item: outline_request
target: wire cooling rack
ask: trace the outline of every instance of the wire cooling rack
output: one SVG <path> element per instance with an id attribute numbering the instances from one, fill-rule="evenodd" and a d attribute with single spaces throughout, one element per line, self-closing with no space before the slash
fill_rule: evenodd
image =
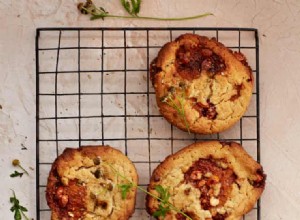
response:
<path id="1" fill-rule="evenodd" d="M 196 141 L 216 139 L 240 142 L 249 154 L 260 162 L 259 102 L 259 53 L 258 34 L 256 29 L 246 28 L 38 28 L 36 36 L 36 118 L 37 134 L 36 138 L 37 196 L 37 219 L 50 219 L 50 211 L 45 199 L 45 191 L 48 173 L 55 158 L 67 147 L 75 148 L 84 145 L 101 145 L 108 144 L 122 151 L 134 162 L 139 174 L 141 186 L 146 188 L 153 169 L 168 155 Z M 255 80 L 255 86 L 251 103 L 245 115 L 235 126 L 227 131 L 213 135 L 190 135 L 172 126 L 162 118 L 156 106 L 154 90 L 149 82 L 149 64 L 164 43 L 174 39 L 184 33 L 193 33 L 215 38 L 233 50 L 241 52 L 245 54 L 252 69 Z M 138 193 L 135 213 L 132 219 L 152 219 L 145 211 L 144 203 L 145 195 Z M 260 201 L 255 208 L 243 218 L 246 220 L 260 220 Z"/>

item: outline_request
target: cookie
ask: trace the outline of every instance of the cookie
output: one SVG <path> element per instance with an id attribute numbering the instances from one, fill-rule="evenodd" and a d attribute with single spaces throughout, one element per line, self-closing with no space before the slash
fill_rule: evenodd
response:
<path id="1" fill-rule="evenodd" d="M 252 70 L 248 65 L 245 56 L 238 52 L 234 52 L 224 46 L 213 38 L 211 39 L 193 34 L 183 34 L 175 40 L 164 45 L 150 65 L 150 77 L 155 90 L 157 104 L 162 115 L 172 124 L 183 130 L 195 133 L 206 134 L 217 133 L 226 130 L 237 122 L 244 114 L 250 102 L 253 86 L 253 81 Z"/>
<path id="2" fill-rule="evenodd" d="M 154 171 L 151 177 L 148 191 L 159 198 L 163 197 L 157 187 L 163 187 L 170 195 L 168 200 L 174 207 L 194 220 L 240 220 L 242 216 L 252 209 L 262 193 L 264 189 L 266 176 L 263 172 L 262 166 L 249 156 L 245 150 L 238 143 L 223 143 L 216 141 L 207 141 L 193 144 L 166 158 Z M 152 215 L 158 211 L 160 205 L 164 206 L 159 200 L 151 196 L 147 196 L 146 205 L 148 213 Z M 165 218 L 161 217 L 156 219 L 180 220 L 189 219 L 176 210 L 172 209 L 166 213 Z"/>
<path id="3" fill-rule="evenodd" d="M 133 184 L 137 184 L 138 180 L 136 169 L 130 160 L 120 151 L 108 146 L 85 146 L 77 149 L 67 148 L 64 151 L 55 161 L 52 166 L 48 179 L 46 194 L 47 203 L 51 210 L 51 220 L 93 220 L 97 219 L 126 220 L 133 214 L 135 205 L 136 187 L 129 188 L 127 194 L 122 195 L 120 186 L 127 185 L 130 180 Z M 128 179 L 121 178 L 120 174 Z"/>

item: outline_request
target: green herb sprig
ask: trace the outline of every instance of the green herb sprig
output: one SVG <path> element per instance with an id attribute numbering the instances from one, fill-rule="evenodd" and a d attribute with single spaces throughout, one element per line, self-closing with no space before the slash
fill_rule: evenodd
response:
<path id="1" fill-rule="evenodd" d="M 168 212 L 172 210 L 176 212 L 181 214 L 187 218 L 187 220 L 193 220 L 189 216 L 177 208 L 168 201 L 170 197 L 170 195 L 169 190 L 160 185 L 155 185 L 155 190 L 159 193 L 159 197 L 154 194 L 149 192 L 138 185 L 134 183 L 125 176 L 120 173 L 112 164 L 106 162 L 102 162 L 108 165 L 114 172 L 115 174 L 125 180 L 128 183 L 118 185 L 121 191 L 122 199 L 126 199 L 127 194 L 132 188 L 136 188 L 154 198 L 158 200 L 160 203 L 158 208 L 153 214 L 154 217 L 165 217 L 167 213 Z"/>
<path id="2" fill-rule="evenodd" d="M 82 2 L 77 5 L 78 10 L 83 14 L 91 15 L 90 19 L 92 20 L 99 19 L 105 20 L 103 19 L 107 17 L 112 18 L 119 18 L 132 19 L 132 18 L 136 19 L 157 20 L 174 21 L 187 20 L 200 18 L 208 16 L 213 15 L 212 13 L 206 13 L 193 16 L 185 17 L 180 17 L 168 18 L 160 17 L 140 16 L 138 15 L 140 11 L 141 1 L 142 0 L 120 0 L 122 5 L 124 8 L 129 14 L 129 16 L 116 15 L 112 14 L 111 14 L 102 7 L 98 7 L 91 1 L 93 0 L 87 0 L 85 1 L 87 2 L 83 3 Z"/>
<path id="3" fill-rule="evenodd" d="M 181 95 L 175 96 L 176 95 L 172 92 L 169 92 L 167 96 L 164 96 L 161 100 L 161 102 L 165 103 L 171 107 L 172 108 L 176 110 L 178 114 L 182 119 L 184 122 L 186 128 L 189 134 L 190 134 L 190 128 L 186 118 L 184 106 L 185 106 L 185 96 L 183 92 Z M 179 104 L 176 102 L 176 98 L 178 100 Z"/>
<path id="4" fill-rule="evenodd" d="M 171 209 L 168 201 L 170 197 L 170 193 L 169 193 L 168 189 L 163 188 L 161 185 L 157 185 L 156 184 L 155 189 L 160 195 L 159 198 L 161 199 L 161 203 L 160 203 L 158 208 L 153 214 L 154 217 L 161 217 L 159 216 L 165 217 L 166 215 Z"/>
<path id="5" fill-rule="evenodd" d="M 19 160 L 18 159 L 14 159 L 12 162 L 12 165 L 16 167 L 18 167 L 24 172 L 19 172 L 15 170 L 14 173 L 10 174 L 10 177 L 14 178 L 15 177 L 22 177 L 24 173 L 28 175 L 29 175 L 28 171 L 24 168 L 22 166 Z"/>
<path id="6" fill-rule="evenodd" d="M 18 199 L 17 199 L 14 191 L 12 189 L 13 195 L 14 196 L 10 197 L 10 203 L 12 203 L 13 204 L 11 208 L 10 207 L 11 212 L 14 212 L 14 219 L 17 220 L 21 220 L 23 215 L 25 220 L 29 220 L 31 219 L 27 217 L 25 213 L 25 212 L 29 211 L 24 206 L 20 205 L 20 203 Z"/>

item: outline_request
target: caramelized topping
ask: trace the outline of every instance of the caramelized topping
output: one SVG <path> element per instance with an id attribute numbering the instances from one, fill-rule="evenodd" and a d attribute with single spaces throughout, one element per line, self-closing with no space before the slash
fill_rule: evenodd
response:
<path id="1" fill-rule="evenodd" d="M 225 64 L 223 59 L 218 55 L 211 50 L 202 46 L 198 45 L 196 46 L 188 44 L 185 44 L 180 46 L 176 53 L 176 60 L 175 65 L 178 72 L 181 77 L 188 80 L 192 80 L 200 77 L 201 71 L 204 70 L 212 74 L 213 75 L 224 70 L 225 70 Z"/>
<path id="2" fill-rule="evenodd" d="M 264 174 L 262 169 L 258 169 L 256 172 L 256 180 L 252 180 L 250 183 L 253 187 L 258 188 L 263 188 L 265 185 L 266 175 Z"/>
<path id="3" fill-rule="evenodd" d="M 61 219 L 70 217 L 70 216 L 75 218 L 73 219 L 79 219 L 83 214 L 86 208 L 85 207 L 85 203 L 84 199 L 86 194 L 86 190 L 84 186 L 77 184 L 77 180 L 71 180 L 70 182 L 69 180 L 69 184 L 67 187 L 63 186 L 59 186 L 57 187 L 55 192 L 54 199 L 57 200 L 57 209 L 60 211 L 59 216 Z"/>
<path id="4" fill-rule="evenodd" d="M 236 58 L 237 59 L 246 67 L 250 70 L 248 71 L 251 72 L 252 71 L 248 64 L 246 57 L 240 52 L 234 52 L 233 54 Z M 250 72 L 249 76 L 249 79 L 247 79 L 247 82 L 249 82 L 253 83 L 253 76 Z"/>
<path id="5" fill-rule="evenodd" d="M 230 101 L 234 101 L 240 97 L 241 95 L 241 90 L 244 89 L 244 85 L 242 84 L 238 85 L 235 85 L 235 88 L 237 92 L 237 94 L 233 95 L 230 99 Z"/>
<path id="6" fill-rule="evenodd" d="M 213 217 L 212 219 L 215 220 L 225 220 L 227 216 L 226 214 L 222 214 L 218 213 L 214 216 Z"/>
<path id="7" fill-rule="evenodd" d="M 199 112 L 201 118 L 202 117 L 207 117 L 208 119 L 212 119 L 212 120 L 216 119 L 218 112 L 217 114 L 216 108 L 214 104 L 209 102 L 209 99 L 208 101 L 208 105 L 203 105 L 202 103 L 198 102 L 192 107 Z"/>
<path id="8" fill-rule="evenodd" d="M 177 220 L 186 220 L 187 219 L 183 214 L 179 213 L 178 212 L 175 216 Z M 185 214 L 191 218 L 194 218 L 194 213 L 190 212 L 185 212 Z"/>
<path id="9" fill-rule="evenodd" d="M 201 193 L 200 200 L 201 205 L 203 209 L 207 210 L 211 210 L 217 207 L 223 206 L 226 202 L 230 194 L 232 189 L 232 184 L 236 181 L 236 176 L 232 169 L 228 168 L 227 162 L 223 159 L 217 159 L 215 160 L 210 158 L 208 159 L 200 159 L 194 163 L 184 175 L 185 181 L 192 184 L 195 187 L 199 189 Z M 216 214 L 218 213 L 212 211 L 213 219 L 225 219 L 224 215 Z"/>
<path id="10" fill-rule="evenodd" d="M 63 187 L 58 187 L 56 192 L 56 196 L 58 200 L 59 204 L 61 207 L 65 207 L 67 205 L 68 201 L 68 195 L 66 195 L 65 196 Z"/>

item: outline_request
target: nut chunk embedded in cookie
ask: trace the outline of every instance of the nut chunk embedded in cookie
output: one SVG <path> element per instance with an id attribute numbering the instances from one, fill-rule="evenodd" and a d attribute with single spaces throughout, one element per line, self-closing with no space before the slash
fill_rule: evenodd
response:
<path id="1" fill-rule="evenodd" d="M 75 149 L 68 148 L 57 158 L 53 164 L 49 174 L 46 192 L 46 198 L 51 211 L 51 220 L 72 220 L 113 219 L 126 220 L 133 214 L 135 205 L 136 187 L 128 188 L 125 195 L 120 189 L 120 186 L 128 184 L 127 180 L 132 184 L 137 184 L 138 180 L 136 169 L 130 160 L 121 152 L 109 146 L 86 146 Z M 119 175 L 126 176 L 126 178 L 120 178 Z"/>
<path id="2" fill-rule="evenodd" d="M 165 219 L 174 219 L 179 220 L 183 219 L 204 220 L 230 220 L 228 219 L 240 220 L 242 216 L 252 209 L 262 193 L 264 189 L 266 176 L 263 172 L 261 165 L 254 161 L 238 143 L 222 143 L 215 141 L 203 142 L 193 144 L 166 158 L 154 171 L 151 178 L 148 190 L 153 196 L 147 196 L 146 206 L 149 213 L 158 219 L 163 219 L 161 215 L 157 217 L 157 213 L 161 214 L 163 210 Z M 162 193 L 156 188 L 159 186 L 167 190 L 168 196 L 166 201 L 156 198 L 161 198 Z"/>
<path id="3" fill-rule="evenodd" d="M 155 90 L 157 104 L 162 115 L 171 123 L 181 129 L 186 131 L 203 134 L 217 133 L 226 130 L 235 124 L 244 114 L 250 102 L 253 86 L 253 80 L 252 71 L 248 64 L 245 56 L 239 52 L 234 52 L 212 38 L 212 39 L 194 34 L 185 34 L 180 36 L 175 40 L 164 45 L 150 65 L 150 78 Z"/>

